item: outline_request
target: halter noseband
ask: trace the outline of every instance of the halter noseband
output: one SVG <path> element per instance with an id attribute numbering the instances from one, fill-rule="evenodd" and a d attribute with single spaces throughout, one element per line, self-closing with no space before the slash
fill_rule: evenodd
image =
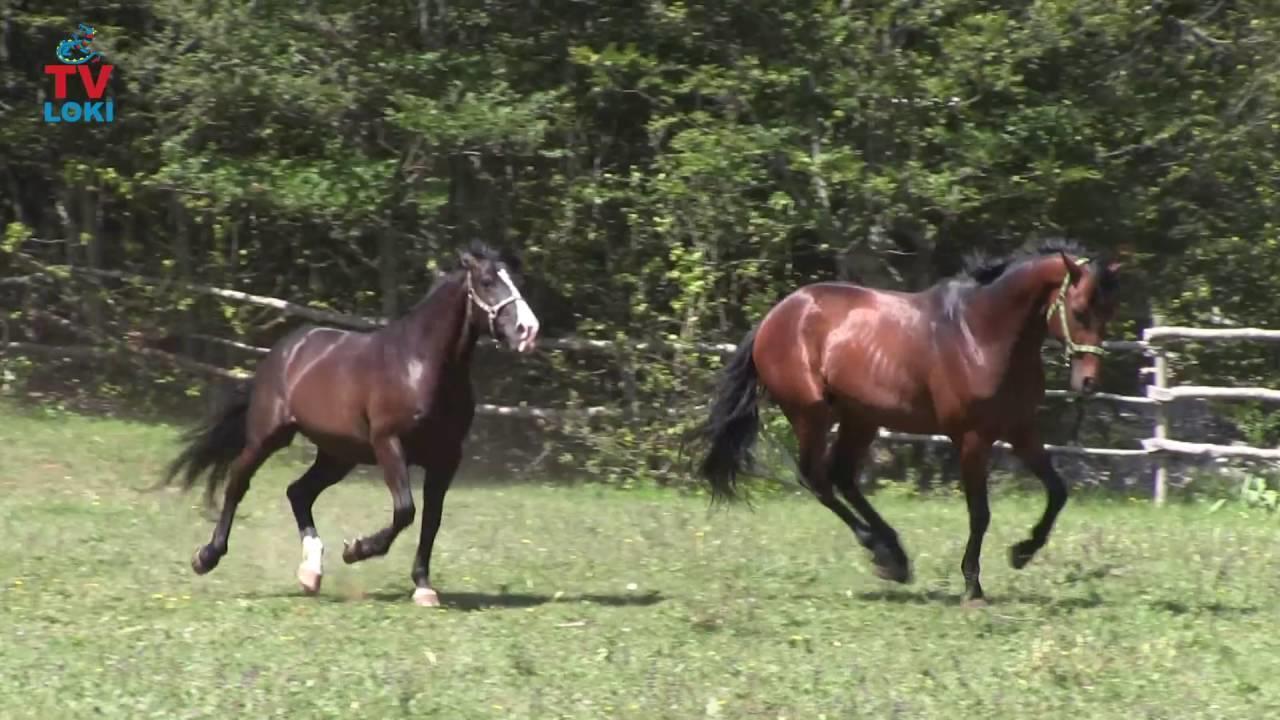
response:
<path id="1" fill-rule="evenodd" d="M 1071 282 L 1071 275 L 1069 271 L 1064 278 L 1056 299 L 1050 306 L 1046 314 L 1046 321 L 1051 323 L 1053 315 L 1057 310 L 1061 321 L 1064 352 L 1064 360 L 1069 363 L 1075 355 L 1084 354 L 1093 354 L 1100 357 L 1106 355 L 1107 351 L 1102 346 L 1076 343 L 1071 337 L 1067 315 L 1066 298 Z M 1079 258 L 1077 264 L 1083 265 L 1089 262 L 1089 258 Z"/>
<path id="2" fill-rule="evenodd" d="M 518 289 L 512 284 L 504 282 L 511 291 L 511 295 L 494 305 L 488 304 L 475 292 L 470 269 L 466 271 L 468 299 L 488 315 L 488 320 L 491 336 L 497 340 L 497 335 L 495 327 L 495 321 L 498 314 L 506 305 L 522 299 Z"/>

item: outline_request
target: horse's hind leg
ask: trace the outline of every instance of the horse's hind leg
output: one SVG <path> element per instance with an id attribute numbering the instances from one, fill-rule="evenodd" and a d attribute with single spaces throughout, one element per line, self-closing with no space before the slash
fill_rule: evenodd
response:
<path id="1" fill-rule="evenodd" d="M 203 575 L 214 569 L 228 550 L 229 535 L 237 508 L 249 488 L 251 478 L 270 455 L 291 442 L 293 433 L 291 429 L 277 427 L 274 432 L 265 438 L 256 437 L 254 433 L 250 433 L 249 441 L 231 465 L 222 508 L 210 542 L 198 549 L 192 560 L 192 568 L 198 574 Z"/>
<path id="2" fill-rule="evenodd" d="M 857 477 L 860 464 L 865 461 L 868 449 L 877 435 L 877 428 L 859 425 L 848 417 L 841 418 L 836 445 L 832 449 L 830 471 L 831 481 L 853 508 L 866 522 L 869 528 L 866 539 L 860 538 L 864 547 L 872 551 L 876 574 L 882 578 L 902 583 L 910 582 L 911 574 L 909 561 L 900 543 L 897 533 L 875 510 L 857 485 Z"/>
<path id="3" fill-rule="evenodd" d="M 303 547 L 303 559 L 297 570 L 297 577 L 304 591 L 310 594 L 318 593 L 323 573 L 323 545 L 316 530 L 312 512 L 314 502 L 321 492 L 340 481 L 352 470 L 354 464 L 336 459 L 322 452 L 317 453 L 315 460 L 305 473 L 288 487 L 287 493 L 298 527 Z"/>
<path id="4" fill-rule="evenodd" d="M 822 504 L 838 516 L 851 530 L 860 543 L 868 547 L 873 538 L 869 526 L 835 496 L 832 485 L 832 473 L 828 471 L 827 435 L 833 422 L 829 405 L 820 401 L 801 408 L 780 404 L 792 427 L 797 439 L 799 455 L 799 469 L 808 488 Z"/>

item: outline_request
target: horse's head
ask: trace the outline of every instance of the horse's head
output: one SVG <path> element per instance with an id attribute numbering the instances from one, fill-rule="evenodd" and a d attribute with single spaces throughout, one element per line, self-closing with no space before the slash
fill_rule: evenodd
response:
<path id="1" fill-rule="evenodd" d="M 478 245 L 460 254 L 460 264 L 466 275 L 466 284 L 470 301 L 481 311 L 473 316 L 477 328 L 506 343 L 509 348 L 522 352 L 528 352 L 534 348 L 539 328 L 539 321 L 519 291 L 511 268 L 494 252 Z"/>
<path id="2" fill-rule="evenodd" d="M 1096 389 L 1101 368 L 1102 344 L 1107 324 L 1115 311 L 1115 293 L 1119 263 L 1085 258 L 1073 258 L 1064 252 L 1060 252 L 1064 273 L 1060 285 L 1051 292 L 1046 318 L 1050 335 L 1062 342 L 1071 364 L 1071 388 L 1078 392 L 1090 392 Z"/>

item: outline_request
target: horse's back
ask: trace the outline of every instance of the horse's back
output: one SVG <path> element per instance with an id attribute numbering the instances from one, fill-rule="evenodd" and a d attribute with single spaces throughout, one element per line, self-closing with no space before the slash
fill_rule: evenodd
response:
<path id="1" fill-rule="evenodd" d="M 370 336 L 364 333 L 317 325 L 304 325 L 290 332 L 275 345 L 259 365 L 259 376 L 273 370 L 284 386 L 293 386 L 311 373 L 337 361 L 349 361 L 353 355 L 364 350 Z"/>
<path id="2" fill-rule="evenodd" d="M 784 404 L 804 405 L 839 397 L 868 408 L 880 408 L 887 412 L 908 411 L 918 398 L 930 355 L 930 321 L 928 296 L 923 293 L 908 293 L 870 288 L 843 282 L 823 282 L 803 286 L 777 304 L 763 320 L 756 336 L 755 358 L 759 375 L 773 397 Z"/>
<path id="3" fill-rule="evenodd" d="M 872 335 L 922 336 L 928 328 L 930 303 L 927 293 L 910 293 L 872 288 L 845 282 L 819 282 L 800 287 L 773 307 L 762 321 L 757 341 L 767 342 L 775 335 L 780 342 L 790 333 L 801 332 L 812 341 L 822 338 L 822 343 L 846 341 L 858 336 L 865 340 Z"/>
<path id="4" fill-rule="evenodd" d="M 308 434 L 343 434 L 352 432 L 363 409 L 360 397 L 365 393 L 373 346 L 371 334 L 316 325 L 306 325 L 296 329 L 281 339 L 259 365 L 255 377 L 255 400 L 265 404 L 279 403 L 281 416 Z"/>

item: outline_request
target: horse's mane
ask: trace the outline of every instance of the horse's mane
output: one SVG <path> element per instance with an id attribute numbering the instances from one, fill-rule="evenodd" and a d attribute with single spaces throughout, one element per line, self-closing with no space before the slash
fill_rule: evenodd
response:
<path id="1" fill-rule="evenodd" d="M 975 281 L 980 285 L 989 285 L 1011 268 L 1024 262 L 1062 253 L 1075 257 L 1090 257 L 1091 270 L 1098 274 L 1097 292 L 1110 294 L 1117 288 L 1118 280 L 1115 273 L 1110 270 L 1107 258 L 1092 253 L 1075 241 L 1060 237 L 1051 237 L 1029 242 L 1007 254 L 995 256 L 978 251 L 971 253 L 965 258 L 961 276 Z"/>
<path id="2" fill-rule="evenodd" d="M 501 252 L 480 240 L 472 240 L 467 249 L 470 254 L 480 259 L 484 259 L 496 262 L 508 263 L 511 259 Z"/>
<path id="3" fill-rule="evenodd" d="M 479 240 L 473 240 L 466 248 L 467 252 L 478 259 L 486 260 L 511 266 L 516 264 L 513 258 L 509 258 L 503 253 L 489 245 Z M 432 296 L 442 285 L 459 275 L 462 269 L 460 263 L 443 272 L 437 273 L 435 279 L 421 302 Z M 516 267 L 511 267 L 514 272 Z"/>
<path id="4" fill-rule="evenodd" d="M 390 320 L 389 325 L 399 327 L 416 322 L 415 316 L 431 304 L 437 293 L 448 284 L 461 282 L 463 278 L 463 269 L 460 262 L 455 262 L 454 266 L 441 272 L 436 272 L 428 291 L 401 316 Z M 472 240 L 464 250 L 477 259 L 486 260 L 512 265 L 514 258 L 509 258 L 499 251 L 479 240 Z"/>

